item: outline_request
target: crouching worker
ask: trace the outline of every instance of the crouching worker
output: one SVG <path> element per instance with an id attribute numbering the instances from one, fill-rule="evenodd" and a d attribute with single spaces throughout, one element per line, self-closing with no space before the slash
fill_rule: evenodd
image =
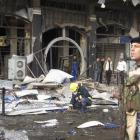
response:
<path id="1" fill-rule="evenodd" d="M 92 96 L 91 96 L 86 88 L 80 84 L 76 83 L 71 83 L 70 86 L 70 90 L 72 93 L 72 97 L 70 102 L 72 105 L 73 109 L 78 109 L 81 111 L 79 112 L 84 112 L 86 108 L 86 106 L 90 106 L 92 103 Z"/>

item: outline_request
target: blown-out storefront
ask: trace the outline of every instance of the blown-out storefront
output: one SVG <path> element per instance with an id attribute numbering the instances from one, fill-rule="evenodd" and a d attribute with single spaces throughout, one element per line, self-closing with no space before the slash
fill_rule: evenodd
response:
<path id="1" fill-rule="evenodd" d="M 32 28 L 31 26 L 31 22 L 25 18 L 12 14 L 6 14 L 2 17 L 2 14 L 1 17 L 0 22 L 2 23 L 0 26 L 0 77 L 6 79 L 4 78 L 8 78 L 8 73 L 10 65 L 10 63 L 8 66 L 8 60 L 13 56 L 11 55 L 25 56 L 31 53 L 32 52 L 31 43 L 31 32 Z M 15 67 L 17 67 L 16 64 Z M 24 72 L 25 74 L 25 71 Z"/>
<path id="2" fill-rule="evenodd" d="M 71 65 L 72 57 L 75 55 L 80 63 L 79 62 L 79 67 L 78 71 L 80 75 L 81 74 L 85 72 L 87 61 L 86 63 L 85 59 L 87 56 L 87 54 L 84 42 L 86 43 L 86 39 L 84 35 L 79 33 L 78 31 L 73 29 L 74 28 L 67 27 L 62 28 L 52 29 L 50 33 L 50 31 L 44 33 L 43 36 L 43 46 L 45 63 L 44 67 L 46 71 L 50 70 L 52 68 L 60 69 L 65 71 L 69 73 L 71 73 Z M 46 40 L 49 39 L 50 37 L 50 40 Z M 49 38 L 46 37 L 49 36 Z"/>

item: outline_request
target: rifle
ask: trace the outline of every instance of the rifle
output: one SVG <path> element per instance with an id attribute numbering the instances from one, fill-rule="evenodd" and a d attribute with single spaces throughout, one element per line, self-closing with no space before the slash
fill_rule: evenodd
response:
<path id="1" fill-rule="evenodd" d="M 126 114 L 124 106 L 125 106 L 124 103 L 124 97 L 125 93 L 124 92 L 125 84 L 121 85 L 120 86 L 120 95 L 121 93 L 120 97 L 121 95 L 120 99 L 121 98 L 119 106 L 120 108 L 120 122 L 121 120 L 120 124 L 121 122 L 120 129 L 120 140 L 125 140 L 126 132 Z"/>

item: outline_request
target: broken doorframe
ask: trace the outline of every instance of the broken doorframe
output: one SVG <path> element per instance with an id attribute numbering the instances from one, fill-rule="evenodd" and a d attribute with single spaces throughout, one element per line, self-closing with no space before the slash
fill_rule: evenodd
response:
<path id="1" fill-rule="evenodd" d="M 59 37 L 54 39 L 46 46 L 46 47 L 44 55 L 45 60 L 46 60 L 49 50 L 53 45 L 54 44 L 59 41 L 66 41 L 70 42 L 75 45 L 75 47 L 79 50 L 81 58 L 80 74 L 81 75 L 84 71 L 85 67 L 85 63 L 84 56 L 83 52 L 81 48 L 73 39 L 66 37 Z"/>

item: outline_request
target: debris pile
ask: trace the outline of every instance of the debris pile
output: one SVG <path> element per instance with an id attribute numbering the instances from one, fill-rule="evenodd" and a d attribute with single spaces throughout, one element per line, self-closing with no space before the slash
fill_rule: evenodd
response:
<path id="1" fill-rule="evenodd" d="M 5 102 L 5 114 L 8 115 L 20 115 L 35 114 L 39 114 L 48 113 L 48 111 L 59 110 L 63 111 L 69 109 L 70 101 L 72 93 L 69 90 L 70 78 L 71 80 L 72 76 L 60 70 L 54 69 L 53 69 L 49 71 L 49 72 L 46 76 L 42 75 L 38 78 L 33 78 L 28 76 L 27 75 L 23 81 L 14 85 L 13 89 L 9 90 L 6 90 L 6 93 L 4 98 Z M 87 79 L 79 81 L 76 82 L 80 82 L 86 86 L 93 97 L 93 102 L 91 106 L 88 108 L 96 107 L 93 105 L 100 105 L 104 104 L 113 105 L 118 105 L 118 101 L 115 99 L 111 98 L 112 94 L 109 93 L 109 91 L 106 86 L 103 87 L 104 91 L 103 90 L 101 94 L 94 86 L 94 82 L 90 79 Z M 103 85 L 99 85 L 98 88 L 102 89 Z M 1 104 L 2 106 L 2 101 Z"/>

